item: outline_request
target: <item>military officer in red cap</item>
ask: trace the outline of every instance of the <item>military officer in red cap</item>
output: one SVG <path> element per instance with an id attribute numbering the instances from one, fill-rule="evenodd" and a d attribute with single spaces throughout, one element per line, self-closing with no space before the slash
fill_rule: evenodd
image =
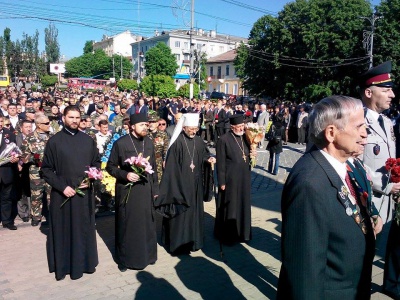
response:
<path id="1" fill-rule="evenodd" d="M 395 140 L 392 123 L 387 117 L 381 113 L 390 108 L 392 100 L 395 96 L 392 88 L 394 84 L 391 78 L 390 74 L 392 67 L 391 61 L 387 61 L 375 67 L 370 69 L 361 76 L 359 85 L 361 97 L 365 108 L 365 119 L 368 135 L 363 156 L 363 162 L 370 170 L 370 174 L 373 185 L 373 201 L 377 209 L 380 210 L 380 216 L 385 224 L 383 232 L 378 238 L 377 244 L 378 248 L 378 254 L 383 253 L 383 247 L 378 245 L 385 245 L 387 239 L 384 280 L 383 288 L 385 293 L 389 294 L 396 299 L 400 299 L 400 228 L 396 222 L 392 222 L 393 215 L 394 203 L 390 196 L 400 192 L 400 183 L 392 183 L 389 174 L 385 168 L 385 164 L 388 158 L 396 158 Z M 388 223 L 391 222 L 391 226 L 388 237 Z"/>

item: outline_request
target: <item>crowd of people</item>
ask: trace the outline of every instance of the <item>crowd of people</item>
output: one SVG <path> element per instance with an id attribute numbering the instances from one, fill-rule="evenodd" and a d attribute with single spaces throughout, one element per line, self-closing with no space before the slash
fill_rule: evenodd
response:
<path id="1" fill-rule="evenodd" d="M 121 272 L 131 269 L 140 270 L 157 261 L 156 213 L 162 216 L 163 246 L 173 256 L 200 250 L 204 245 L 204 201 L 210 201 L 213 195 L 214 164 L 216 168 L 218 192 L 215 198 L 216 208 L 214 235 L 223 245 L 251 241 L 251 168 L 249 161 L 258 155 L 244 136 L 246 123 L 257 123 L 264 136 L 257 148 L 269 150 L 268 172 L 278 174 L 280 152 L 289 141 L 307 146 L 306 152 L 293 167 L 283 189 L 282 198 L 282 263 L 278 288 L 278 299 L 369 299 L 376 238 L 387 241 L 383 290 L 389 296 L 400 300 L 400 248 L 398 220 L 392 220 L 396 204 L 391 196 L 400 193 L 400 183 L 393 182 L 385 165 L 389 158 L 396 158 L 396 128 L 384 112 L 390 109 L 393 96 L 390 61 L 366 71 L 359 79 L 360 100 L 345 96 L 330 96 L 313 105 L 275 101 L 251 104 L 222 99 L 217 101 L 180 98 L 163 99 L 145 96 L 137 91 L 86 92 L 78 90 L 35 92 L 10 88 L 0 94 L 0 156 L 14 143 L 20 148 L 4 162 L 0 159 L 0 200 L 2 227 L 17 230 L 14 221 L 17 215 L 25 222 L 37 227 L 44 217 L 49 228 L 47 251 L 49 269 L 59 281 L 69 275 L 76 280 L 86 273 L 93 273 L 98 263 L 95 224 L 97 185 L 84 180 L 88 167 L 101 168 L 101 157 L 108 151 L 105 170 L 115 179 L 115 233 L 116 261 Z M 105 148 L 114 132 L 122 132 L 110 149 Z M 139 174 L 133 166 L 135 161 L 142 161 L 145 171 Z M 216 156 L 211 154 L 210 147 L 215 147 Z"/>

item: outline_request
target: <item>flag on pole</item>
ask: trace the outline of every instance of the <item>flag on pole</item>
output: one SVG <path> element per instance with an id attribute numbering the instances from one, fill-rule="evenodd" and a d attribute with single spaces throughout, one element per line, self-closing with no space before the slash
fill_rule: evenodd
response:
<path id="1" fill-rule="evenodd" d="M 61 73 L 65 73 L 65 64 L 63 63 L 60 63 L 56 64 L 50 64 L 50 73 L 61 74 Z"/>

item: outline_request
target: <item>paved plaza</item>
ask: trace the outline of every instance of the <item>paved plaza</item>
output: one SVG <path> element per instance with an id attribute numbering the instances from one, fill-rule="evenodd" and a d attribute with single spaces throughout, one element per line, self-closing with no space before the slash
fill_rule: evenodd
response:
<path id="1" fill-rule="evenodd" d="M 67 276 L 63 281 L 56 281 L 54 275 L 48 272 L 46 253 L 46 227 L 34 227 L 17 219 L 18 231 L 12 231 L 0 228 L 0 299 L 218 299 L 275 299 L 276 290 L 280 266 L 280 233 L 281 227 L 280 198 L 283 184 L 293 165 L 303 153 L 305 146 L 288 144 L 281 155 L 281 165 L 277 177 L 266 172 L 269 155 L 265 150 L 259 152 L 257 163 L 252 175 L 252 220 L 253 238 L 251 242 L 222 248 L 222 254 L 218 241 L 213 238 L 213 230 L 215 211 L 215 201 L 205 203 L 205 245 L 203 249 L 193 253 L 176 257 L 170 256 L 160 244 L 158 248 L 158 260 L 155 265 L 151 265 L 142 271 L 129 270 L 121 274 L 113 260 L 114 250 L 114 214 L 104 214 L 96 218 L 99 264 L 94 274 L 85 274 L 81 279 L 73 281 Z M 382 283 L 383 263 L 377 255 L 373 271 L 373 299 L 390 299 L 378 292 Z M 161 240 L 160 218 L 158 218 L 158 240 Z"/>

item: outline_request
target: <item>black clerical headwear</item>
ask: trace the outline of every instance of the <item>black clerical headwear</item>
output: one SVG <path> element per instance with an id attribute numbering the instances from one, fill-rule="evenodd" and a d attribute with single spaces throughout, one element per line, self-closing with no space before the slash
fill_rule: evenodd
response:
<path id="1" fill-rule="evenodd" d="M 142 114 L 140 113 L 138 114 L 134 114 L 130 116 L 130 124 L 133 125 L 137 124 L 138 123 L 144 122 L 148 122 L 148 118 L 146 114 Z"/>
<path id="2" fill-rule="evenodd" d="M 230 124 L 233 125 L 243 124 L 244 123 L 244 119 L 243 114 L 236 114 L 229 117 Z"/>

